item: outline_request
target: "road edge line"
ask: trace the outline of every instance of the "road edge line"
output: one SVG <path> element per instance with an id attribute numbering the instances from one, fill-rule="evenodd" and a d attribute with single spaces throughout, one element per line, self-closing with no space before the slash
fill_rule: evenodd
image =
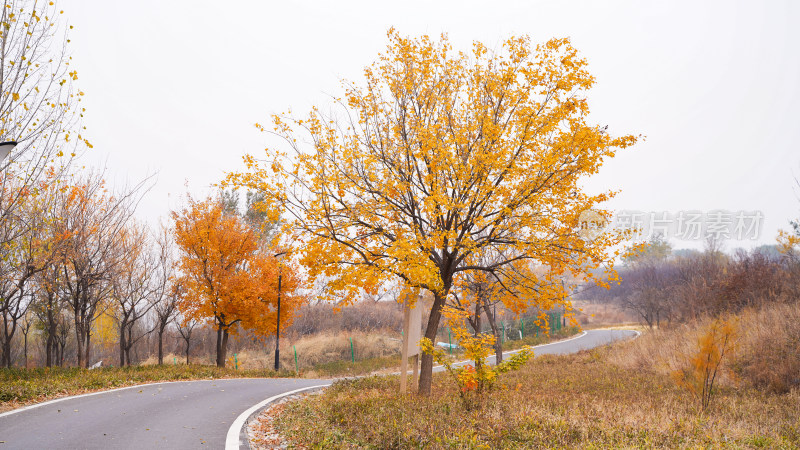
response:
<path id="1" fill-rule="evenodd" d="M 162 384 L 207 381 L 213 381 L 208 379 L 200 379 L 196 380 L 184 380 L 162 381 L 135 385 L 103 390 L 57 398 L 38 403 L 36 403 L 1 413 L 0 414 L 0 418 L 8 416 L 32 409 L 72 399 L 92 396 L 120 391 L 130 389 L 153 386 Z M 216 380 L 227 380 L 222 378 L 221 378 Z"/>
<path id="2" fill-rule="evenodd" d="M 322 384 L 298 389 L 282 393 L 266 399 L 242 412 L 232 423 L 226 435 L 225 446 L 225 450 L 236 450 L 240 449 L 241 445 L 240 437 L 245 424 L 248 418 L 254 413 L 264 407 L 280 399 L 296 393 L 330 386 L 330 384 Z"/>
<path id="3" fill-rule="evenodd" d="M 119 387 L 111 389 L 104 389 L 86 393 L 60 397 L 45 401 L 24 406 L 4 412 L 0 413 L 1 418 L 39 407 L 77 398 L 85 397 L 115 392 L 129 389 L 145 387 L 164 384 L 177 383 L 186 383 L 206 381 L 221 381 L 232 380 L 255 379 L 266 379 L 258 377 L 237 377 L 235 378 L 194 379 L 192 380 L 176 380 L 158 381 L 128 386 Z M 274 378 L 277 379 L 292 379 L 290 378 Z"/>

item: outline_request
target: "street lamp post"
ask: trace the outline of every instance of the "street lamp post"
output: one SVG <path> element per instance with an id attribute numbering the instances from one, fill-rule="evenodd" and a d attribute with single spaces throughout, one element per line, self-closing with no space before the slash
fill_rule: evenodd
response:
<path id="1" fill-rule="evenodd" d="M 5 160 L 11 152 L 18 144 L 16 141 L 8 141 L 0 143 L 0 161 Z"/>
<path id="2" fill-rule="evenodd" d="M 276 342 L 274 362 L 274 369 L 277 373 L 280 367 L 279 352 L 280 326 L 281 295 L 282 273 L 282 264 L 280 258 L 279 261 L 278 292 L 277 299 L 277 309 L 276 332 Z M 277 258 L 281 257 L 287 253 L 286 251 L 273 255 Z"/>

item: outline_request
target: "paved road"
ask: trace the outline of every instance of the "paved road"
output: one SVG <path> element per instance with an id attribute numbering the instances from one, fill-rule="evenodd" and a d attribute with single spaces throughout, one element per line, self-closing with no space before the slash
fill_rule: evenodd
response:
<path id="1" fill-rule="evenodd" d="M 631 330 L 616 330 L 601 329 L 597 330 L 590 330 L 583 332 L 575 337 L 552 343 L 539 345 L 534 347 L 534 356 L 538 356 L 549 354 L 560 355 L 574 353 L 585 350 L 610 344 L 618 340 L 630 338 L 637 336 L 638 332 Z M 495 356 L 491 356 L 487 359 L 490 364 L 495 364 Z M 504 352 L 505 357 L 517 352 L 515 351 Z M 433 370 L 440 371 L 445 369 L 440 366 L 436 366 Z M 455 366 L 470 363 L 468 360 L 464 362 L 453 364 Z"/>
<path id="2" fill-rule="evenodd" d="M 34 408 L 0 418 L 0 449 L 139 449 L 162 448 L 177 449 L 200 448 L 224 449 L 227 431 L 236 417 L 251 406 L 269 397 L 303 387 L 328 383 L 332 380 L 282 379 L 219 379 L 203 381 L 162 383 L 106 392 L 96 395 L 74 398 Z"/>
<path id="3" fill-rule="evenodd" d="M 548 354 L 563 355 L 606 345 L 618 340 L 635 337 L 639 333 L 632 330 L 589 330 L 578 337 L 553 343 L 540 345 L 534 348 L 534 352 L 535 356 Z"/>
<path id="4" fill-rule="evenodd" d="M 267 398 L 300 388 L 329 383 L 333 380 L 281 379 L 223 379 L 189 382 L 162 383 L 128 388 L 61 400 L 9 414 L 0 415 L 0 449 L 128 449 L 163 448 L 177 449 L 200 448 L 224 448 L 227 433 L 233 421 L 248 408 Z M 537 347 L 535 354 L 564 354 L 607 344 L 615 340 L 634 336 L 635 332 L 624 330 L 592 330 L 577 338 Z"/>

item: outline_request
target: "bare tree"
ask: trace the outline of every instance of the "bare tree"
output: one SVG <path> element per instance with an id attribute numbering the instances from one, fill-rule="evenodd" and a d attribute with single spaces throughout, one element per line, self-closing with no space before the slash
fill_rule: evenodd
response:
<path id="1" fill-rule="evenodd" d="M 58 317 L 57 327 L 55 355 L 55 363 L 63 367 L 65 363 L 65 351 L 71 330 L 71 321 L 66 312 L 62 312 Z"/>
<path id="2" fill-rule="evenodd" d="M 157 268 L 157 261 L 152 253 L 145 228 L 132 223 L 125 232 L 121 233 L 118 243 L 118 262 L 110 273 L 111 293 L 115 303 L 113 314 L 119 326 L 119 340 L 120 366 L 131 365 L 130 349 L 147 333 L 134 334 L 135 330 L 143 317 L 152 309 L 153 305 L 149 300 L 154 291 L 151 274 Z"/>
<path id="3" fill-rule="evenodd" d="M 63 321 L 63 305 L 60 297 L 61 293 L 59 282 L 60 269 L 53 265 L 38 274 L 36 282 L 36 293 L 37 297 L 34 303 L 34 312 L 42 328 L 45 340 L 45 363 L 48 368 L 59 364 L 58 351 L 59 346 L 58 337 L 59 326 Z"/>
<path id="4" fill-rule="evenodd" d="M 27 315 L 35 289 L 32 285 L 35 275 L 52 265 L 58 251 L 62 245 L 62 239 L 52 234 L 48 224 L 52 218 L 50 211 L 54 204 L 51 190 L 42 189 L 38 195 L 28 195 L 11 216 L 0 222 L 0 244 L 3 256 L 0 260 L 0 314 L 2 321 L 0 363 L 7 367 L 11 367 L 11 341 L 15 334 L 19 320 Z"/>
<path id="5" fill-rule="evenodd" d="M 28 368 L 28 350 L 29 334 L 34 323 L 34 318 L 32 313 L 28 311 L 25 316 L 23 316 L 20 326 L 20 330 L 23 335 L 23 354 L 24 360 L 23 367 Z"/>
<path id="6" fill-rule="evenodd" d="M 631 287 L 622 298 L 622 306 L 633 311 L 651 328 L 660 325 L 661 319 L 670 315 L 669 307 L 675 278 L 673 272 L 674 267 L 664 261 L 647 261 L 626 272 L 624 276 Z"/>
<path id="7" fill-rule="evenodd" d="M 78 366 L 88 367 L 90 358 L 92 326 L 97 316 L 107 306 L 100 302 L 111 295 L 113 288 L 111 281 L 113 272 L 121 261 L 117 247 L 120 239 L 126 231 L 131 217 L 144 191 L 147 179 L 115 196 L 108 193 L 101 173 L 88 173 L 80 177 L 75 177 L 72 187 L 64 191 L 68 198 L 59 216 L 65 233 L 69 234 L 69 244 L 62 254 L 59 262 L 63 275 L 62 282 L 65 292 L 66 302 L 73 316 Z"/>
<path id="8" fill-rule="evenodd" d="M 176 321 L 178 331 L 182 338 L 185 344 L 185 348 L 186 364 L 188 365 L 190 362 L 190 347 L 191 339 L 193 331 L 198 324 L 197 320 L 184 318 Z"/>
<path id="9" fill-rule="evenodd" d="M 36 201 L 42 179 L 50 183 L 63 175 L 79 148 L 91 146 L 82 134 L 81 120 L 83 109 L 80 104 L 83 93 L 73 87 L 73 81 L 78 79 L 77 72 L 70 65 L 65 29 L 56 20 L 61 13 L 54 2 L 18 1 L 7 0 L 0 11 L 0 131 L 0 140 L 18 142 L 14 151 L 0 163 L 0 218 L 3 230 L 0 234 L 0 248 L 5 260 L 10 251 L 19 254 L 22 241 L 40 239 L 36 225 L 24 219 L 21 207 Z M 15 332 L 16 322 L 25 314 L 30 303 L 30 279 L 47 265 L 40 262 L 39 248 L 29 246 L 28 255 L 34 255 L 35 262 L 16 259 L 17 269 L 2 274 L 16 277 L 3 279 L 2 310 L 4 329 L 2 334 L 4 342 L 2 359 L 6 365 L 10 364 L 9 344 Z"/>
<path id="10" fill-rule="evenodd" d="M 168 326 L 173 322 L 178 311 L 177 306 L 178 301 L 181 297 L 181 287 L 176 280 L 174 270 L 175 262 L 172 255 L 173 243 L 170 231 L 162 226 L 156 240 L 157 260 L 151 276 L 152 290 L 151 301 L 155 315 L 156 322 L 155 329 L 157 333 L 158 345 L 158 364 L 163 364 L 163 338 Z M 187 365 L 188 363 L 188 349 L 187 351 Z"/>
<path id="11" fill-rule="evenodd" d="M 0 165 L 0 187 L 5 193 L 0 200 L 0 218 L 5 221 L 13 218 L 16 209 L 33 190 L 29 188 L 45 174 L 63 171 L 80 146 L 91 146 L 82 134 L 83 128 L 80 121 L 84 111 L 80 104 L 83 93 L 73 88 L 73 81 L 78 79 L 77 73 L 70 65 L 71 58 L 68 54 L 66 33 L 56 20 L 60 14 L 58 7 L 52 2 L 20 1 L 6 0 L 0 13 L 0 22 L 4 26 L 0 30 L 0 141 L 18 141 L 17 147 Z M 4 236 L 0 239 L 8 239 L 14 236 Z"/>

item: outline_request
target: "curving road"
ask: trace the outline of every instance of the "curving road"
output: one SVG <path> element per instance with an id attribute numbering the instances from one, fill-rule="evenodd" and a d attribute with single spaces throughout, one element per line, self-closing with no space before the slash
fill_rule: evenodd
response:
<path id="1" fill-rule="evenodd" d="M 212 380 L 159 383 L 132 387 L 55 400 L 0 414 L 0 449 L 131 449 L 154 448 L 184 449 L 191 448 L 225 448 L 226 436 L 235 420 L 255 404 L 267 398 L 305 387 L 330 384 L 333 380 L 285 379 L 218 379 Z M 566 354 L 607 344 L 616 340 L 635 336 L 636 332 L 628 330 L 591 330 L 575 338 L 535 347 L 535 354 Z"/>
<path id="2" fill-rule="evenodd" d="M 92 395 L 69 398 L 0 417 L 0 449 L 138 449 L 161 448 L 177 449 L 194 448 L 224 448 L 227 432 L 238 415 L 261 400 L 288 391 L 304 387 L 330 383 L 332 380 L 282 379 L 217 379 L 198 381 L 160 383 L 113 390 Z"/>
<path id="3" fill-rule="evenodd" d="M 639 332 L 631 330 L 620 330 L 599 329 L 595 330 L 587 330 L 575 337 L 552 343 L 539 345 L 534 347 L 534 351 L 535 355 L 542 355 L 549 354 L 560 355 L 574 353 L 582 350 L 586 350 L 610 344 L 615 341 L 638 336 Z M 504 355 L 513 353 L 515 352 L 505 352 Z M 494 363 L 494 356 L 489 359 Z"/>

